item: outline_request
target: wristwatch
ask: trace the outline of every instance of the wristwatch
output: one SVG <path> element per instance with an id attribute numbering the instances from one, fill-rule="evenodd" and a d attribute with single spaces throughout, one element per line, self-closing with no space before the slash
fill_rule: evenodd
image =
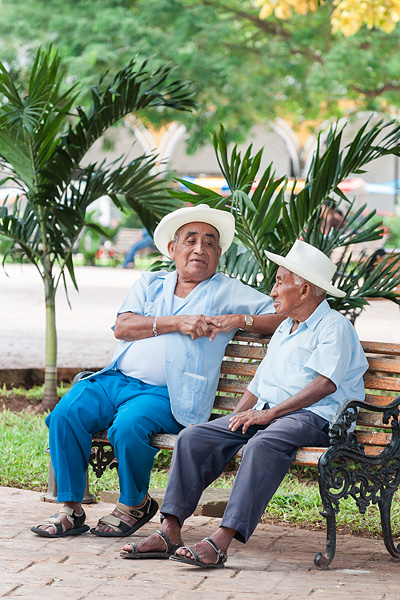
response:
<path id="1" fill-rule="evenodd" d="M 253 316 L 252 316 L 248 314 L 244 315 L 245 320 L 245 324 L 243 328 L 242 326 L 240 329 L 245 330 L 247 330 L 252 327 L 254 321 Z"/>

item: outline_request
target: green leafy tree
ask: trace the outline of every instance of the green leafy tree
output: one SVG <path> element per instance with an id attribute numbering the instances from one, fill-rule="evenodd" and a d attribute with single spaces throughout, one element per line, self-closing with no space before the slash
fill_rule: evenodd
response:
<path id="1" fill-rule="evenodd" d="M 229 155 L 224 128 L 214 135 L 214 146 L 219 166 L 231 193 L 226 197 L 206 188 L 181 180 L 192 192 L 174 191 L 169 192 L 176 198 L 197 203 L 206 203 L 213 207 L 232 211 L 236 219 L 236 242 L 223 257 L 221 269 L 268 294 L 274 282 L 277 266 L 266 258 L 265 249 L 285 255 L 296 240 L 301 238 L 319 248 L 329 256 L 335 248 L 344 248 L 350 245 L 379 239 L 383 232 L 380 222 L 374 219 L 375 211 L 360 220 L 364 206 L 353 214 L 351 203 L 344 215 L 346 226 L 327 235 L 321 231 L 321 206 L 324 201 L 338 196 L 343 200 L 348 200 L 338 185 L 353 173 L 362 173 L 365 166 L 371 161 L 388 154 L 399 155 L 400 126 L 380 121 L 376 125 L 365 124 L 344 149 L 342 141 L 345 128 L 332 127 L 324 150 L 317 148 L 302 190 L 297 193 L 287 187 L 288 181 L 285 177 L 276 179 L 272 164 L 263 172 L 259 172 L 262 155 L 262 149 L 252 157 L 252 145 L 242 155 L 235 146 Z M 334 282 L 347 293 L 344 299 L 329 297 L 331 306 L 354 316 L 367 304 L 370 297 L 383 297 L 400 304 L 400 296 L 393 291 L 400 282 L 400 255 L 393 262 L 391 254 L 385 258 L 377 269 L 372 269 L 369 261 L 353 262 L 351 253 L 339 262 Z"/>
<path id="2" fill-rule="evenodd" d="M 133 52 L 144 59 L 156 52 L 160 64 L 167 61 L 179 67 L 180 75 L 196 82 L 200 107 L 195 119 L 185 114 L 179 115 L 188 130 L 190 150 L 208 141 L 210 133 L 223 122 L 233 141 L 244 141 L 253 125 L 271 123 L 276 116 L 288 118 L 296 124 L 311 119 L 332 119 L 366 110 L 380 111 L 389 115 L 400 105 L 400 62 L 397 57 L 400 40 L 400 25 L 396 26 L 390 34 L 380 29 L 363 26 L 353 35 L 346 37 L 339 31 L 332 31 L 331 18 L 336 5 L 332 0 L 326 0 L 313 12 L 298 14 L 293 9 L 291 17 L 284 20 L 272 13 L 267 19 L 260 18 L 260 10 L 252 0 L 102 0 L 101 5 L 91 0 L 1 0 L 0 47 L 2 59 L 8 61 L 15 75 L 24 78 L 27 58 L 36 50 L 36 44 L 53 40 L 66 58 L 69 78 L 85 82 L 87 90 L 107 68 L 117 70 L 127 64 Z M 164 115 L 156 112 L 142 115 L 156 126 Z M 353 0 L 352 4 L 362 12 L 371 2 L 363 3 Z M 303 3 L 292 1 L 297 8 Z"/>
<path id="3" fill-rule="evenodd" d="M 0 208 L 0 233 L 12 241 L 13 247 L 18 246 L 27 260 L 36 266 L 44 285 L 46 312 L 46 354 L 45 387 L 42 409 L 52 408 L 56 402 L 57 340 L 55 314 L 55 294 L 61 280 L 66 287 L 66 270 L 76 288 L 72 252 L 78 237 L 85 226 L 101 232 L 98 226 L 85 217 L 88 207 L 101 196 L 108 195 L 118 207 L 129 206 L 135 210 L 147 228 L 152 230 L 159 219 L 177 205 L 165 198 L 165 182 L 154 174 L 155 159 L 143 156 L 131 162 L 117 161 L 110 164 L 103 162 L 82 166 L 82 158 L 105 130 L 127 114 L 140 109 L 162 110 L 167 107 L 179 110 L 189 110 L 193 108 L 192 92 L 186 83 L 171 78 L 171 67 L 163 66 L 151 73 L 145 63 L 138 65 L 133 61 L 107 82 L 105 77 L 91 89 L 91 104 L 88 110 L 76 105 L 76 87 L 63 90 L 64 71 L 57 51 L 50 49 L 39 49 L 31 71 L 27 90 L 18 89 L 5 65 L 0 63 L 0 168 L 5 174 L 0 184 L 11 184 L 20 190 L 14 203 L 10 205 L 6 200 Z"/>

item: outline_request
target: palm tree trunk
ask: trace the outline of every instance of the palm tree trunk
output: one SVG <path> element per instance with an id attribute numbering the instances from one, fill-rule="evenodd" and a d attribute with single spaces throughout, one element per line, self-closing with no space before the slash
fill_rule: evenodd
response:
<path id="1" fill-rule="evenodd" d="M 55 300 L 55 295 L 56 291 L 54 287 L 54 282 L 51 277 L 45 276 L 45 294 L 46 316 L 46 347 L 45 352 L 46 356 L 45 365 L 45 387 L 41 407 L 43 411 L 48 410 L 52 410 L 56 405 L 58 401 L 57 388 L 57 338 L 56 323 Z"/>

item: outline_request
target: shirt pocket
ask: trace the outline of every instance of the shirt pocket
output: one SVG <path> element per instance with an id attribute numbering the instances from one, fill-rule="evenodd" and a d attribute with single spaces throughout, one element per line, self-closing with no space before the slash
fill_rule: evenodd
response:
<path id="1" fill-rule="evenodd" d="M 289 367 L 297 372 L 304 370 L 305 367 L 312 353 L 302 349 L 296 349 L 288 355 L 285 360 L 288 367 Z"/>
<path id="2" fill-rule="evenodd" d="M 208 378 L 204 376 L 189 372 L 186 371 L 182 373 L 180 385 L 181 391 L 181 397 L 189 399 L 190 398 L 193 404 L 196 405 L 196 402 L 207 392 L 208 386 Z"/>

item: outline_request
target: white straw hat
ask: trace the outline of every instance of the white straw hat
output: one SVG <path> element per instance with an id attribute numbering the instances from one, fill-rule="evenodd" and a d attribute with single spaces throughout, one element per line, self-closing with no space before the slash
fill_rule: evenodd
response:
<path id="1" fill-rule="evenodd" d="M 341 298 L 345 297 L 346 293 L 331 284 L 330 282 L 336 270 L 336 266 L 323 252 L 311 245 L 301 240 L 297 240 L 292 247 L 286 257 L 282 257 L 269 251 L 265 251 L 268 258 L 279 265 L 321 288 L 333 296 Z"/>
<path id="2" fill-rule="evenodd" d="M 168 256 L 168 243 L 173 239 L 176 232 L 180 227 L 189 223 L 198 222 L 206 223 L 211 225 L 219 232 L 220 238 L 219 243 L 223 253 L 228 249 L 232 242 L 235 230 L 235 221 L 234 216 L 230 212 L 212 208 L 204 204 L 181 208 L 165 216 L 159 223 L 154 232 L 154 242 L 158 249 L 163 255 Z"/>

